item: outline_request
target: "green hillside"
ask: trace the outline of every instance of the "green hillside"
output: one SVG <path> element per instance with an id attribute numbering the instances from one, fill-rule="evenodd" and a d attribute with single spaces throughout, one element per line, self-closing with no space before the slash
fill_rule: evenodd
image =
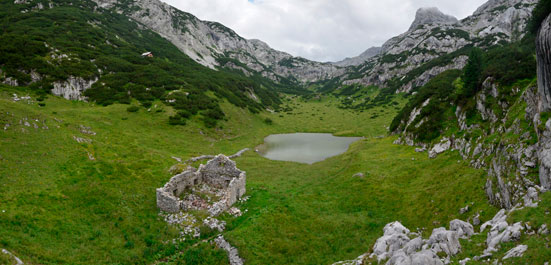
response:
<path id="1" fill-rule="evenodd" d="M 266 108 L 277 109 L 280 102 L 279 96 L 264 85 L 276 85 L 249 80 L 241 75 L 224 71 L 215 71 L 202 66 L 192 60 L 164 38 L 130 20 L 126 16 L 109 11 L 95 12 L 96 4 L 90 1 L 55 1 L 53 8 L 48 8 L 49 1 L 32 1 L 28 4 L 14 4 L 10 1 L 3 1 L 0 5 L 0 19 L 2 27 L 0 54 L 0 66 L 4 77 L 10 77 L 18 81 L 19 85 L 28 85 L 31 89 L 48 94 L 53 87 L 52 82 L 66 80 L 71 76 L 89 79 L 100 78 L 86 94 L 90 100 L 102 105 L 109 105 L 116 102 L 127 104 L 133 99 L 137 99 L 144 108 L 149 108 L 154 100 L 169 100 L 171 105 L 182 112 L 173 120 L 184 120 L 199 113 L 203 116 L 206 124 L 212 127 L 224 116 L 220 109 L 218 99 L 224 99 L 239 107 L 258 112 Z M 32 81 L 31 72 L 40 75 L 40 80 Z M 40 10 L 31 10 L 39 3 L 47 7 Z M 146 52 L 153 52 L 154 58 L 140 56 Z M 256 95 L 257 100 L 249 95 Z"/>

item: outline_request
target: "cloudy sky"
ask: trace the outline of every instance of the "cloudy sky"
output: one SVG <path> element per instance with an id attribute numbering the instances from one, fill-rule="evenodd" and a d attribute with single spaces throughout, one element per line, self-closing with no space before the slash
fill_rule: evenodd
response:
<path id="1" fill-rule="evenodd" d="M 162 0 L 169 4 L 194 15 L 203 20 L 220 22 L 234 30 L 240 35 L 248 39 L 259 39 L 267 43 L 274 48 L 295 55 L 318 61 L 337 61 L 347 57 L 357 56 L 369 47 L 382 45 L 388 39 L 406 31 L 414 19 L 416 10 L 421 7 L 437 7 L 446 14 L 453 15 L 460 19 L 471 14 L 487 0 L 329 0 Z"/>

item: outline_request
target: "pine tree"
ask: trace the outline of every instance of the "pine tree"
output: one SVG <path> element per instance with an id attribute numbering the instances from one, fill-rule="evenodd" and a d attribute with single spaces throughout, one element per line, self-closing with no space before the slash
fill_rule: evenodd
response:
<path id="1" fill-rule="evenodd" d="M 465 70 L 463 79 L 464 81 L 464 85 L 463 98 L 469 98 L 475 95 L 478 90 L 480 82 L 481 73 L 483 69 L 483 60 L 482 51 L 478 48 L 473 48 L 470 54 Z"/>

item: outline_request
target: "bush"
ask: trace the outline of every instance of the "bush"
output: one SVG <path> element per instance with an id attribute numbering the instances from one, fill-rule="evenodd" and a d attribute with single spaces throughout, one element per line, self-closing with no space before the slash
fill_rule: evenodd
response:
<path id="1" fill-rule="evenodd" d="M 273 124 L 273 120 L 269 118 L 266 118 L 264 121 L 266 124 L 271 125 Z"/>
<path id="2" fill-rule="evenodd" d="M 145 108 L 150 108 L 152 106 L 152 102 L 150 101 L 145 101 L 141 102 L 141 105 Z"/>
<path id="3" fill-rule="evenodd" d="M 180 125 L 184 126 L 186 125 L 186 121 L 179 115 L 169 116 L 169 124 L 172 125 Z"/>
<path id="4" fill-rule="evenodd" d="M 134 112 L 137 112 L 139 109 L 139 107 L 134 105 L 129 107 L 128 106 L 127 111 L 132 113 Z"/>
<path id="5" fill-rule="evenodd" d="M 216 126 L 217 122 L 216 120 L 208 117 L 204 117 L 203 120 L 204 125 L 208 128 L 214 128 Z"/>

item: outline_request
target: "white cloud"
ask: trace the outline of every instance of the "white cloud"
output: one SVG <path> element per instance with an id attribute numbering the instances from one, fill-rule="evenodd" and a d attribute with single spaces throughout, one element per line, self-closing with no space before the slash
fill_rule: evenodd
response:
<path id="1" fill-rule="evenodd" d="M 382 45 L 388 39 L 406 31 L 414 19 L 416 10 L 421 7 L 429 7 L 436 6 L 445 13 L 456 16 L 460 19 L 472 14 L 477 7 L 483 4 L 486 0 L 330 0 L 162 0 L 169 4 L 194 15 L 203 20 L 217 21 L 234 30 L 240 35 L 249 39 L 259 39 L 267 43 L 274 48 L 295 55 L 318 61 L 335 61 L 358 55 L 369 47 Z"/>

